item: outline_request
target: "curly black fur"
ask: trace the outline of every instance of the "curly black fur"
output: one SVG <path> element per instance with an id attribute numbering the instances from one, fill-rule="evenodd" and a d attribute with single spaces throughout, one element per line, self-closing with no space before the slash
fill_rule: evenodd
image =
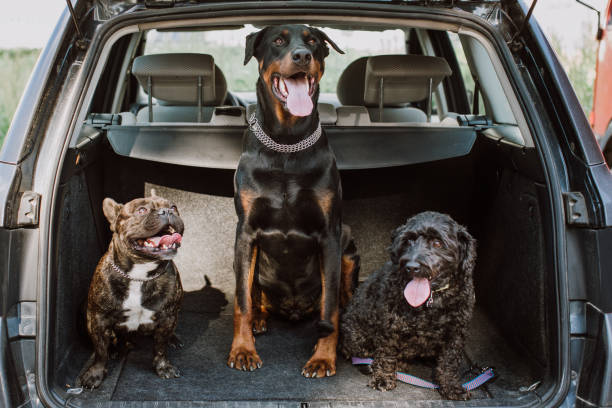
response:
<path id="1" fill-rule="evenodd" d="M 440 385 L 439 391 L 444 398 L 459 400 L 469 399 L 469 393 L 461 387 L 459 368 L 462 358 L 466 330 L 471 320 L 475 299 L 472 275 L 476 257 L 475 241 L 466 229 L 447 215 L 434 212 L 423 212 L 412 217 L 393 232 L 390 253 L 391 261 L 375 272 L 359 287 L 342 317 L 341 327 L 342 339 L 341 349 L 345 356 L 370 357 L 374 359 L 369 386 L 383 391 L 395 388 L 396 384 L 395 372 L 416 357 L 435 358 L 434 380 Z M 403 296 L 404 287 L 415 277 L 429 278 L 433 300 L 431 305 L 424 304 L 418 307 L 412 307 Z"/>

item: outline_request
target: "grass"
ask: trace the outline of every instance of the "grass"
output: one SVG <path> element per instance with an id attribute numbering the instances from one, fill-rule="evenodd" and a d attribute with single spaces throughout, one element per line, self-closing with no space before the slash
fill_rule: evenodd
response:
<path id="1" fill-rule="evenodd" d="M 8 130 L 8 129 L 13 116 L 31 73 L 35 63 L 40 53 L 40 49 L 11 49 L 7 50 L 0 50 L 0 78 L 2 78 L 2 84 L 0 87 L 0 147 Z"/>

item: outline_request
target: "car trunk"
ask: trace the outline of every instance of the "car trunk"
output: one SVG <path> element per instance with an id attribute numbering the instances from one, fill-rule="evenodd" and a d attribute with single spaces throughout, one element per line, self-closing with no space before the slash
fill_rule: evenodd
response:
<path id="1" fill-rule="evenodd" d="M 236 219 L 233 205 L 232 170 L 214 169 L 155 162 L 118 155 L 104 138 L 92 138 L 86 149 L 71 149 L 64 166 L 55 214 L 53 286 L 51 292 L 52 319 L 48 360 L 50 388 L 75 405 L 129 401 L 246 402 L 275 405 L 285 402 L 324 404 L 394 402 L 398 404 L 440 400 L 438 392 L 401 383 L 394 391 L 383 393 L 366 387 L 368 378 L 339 356 L 337 375 L 331 378 L 308 380 L 299 374 L 317 338 L 312 320 L 294 324 L 272 318 L 269 332 L 257 338 L 258 351 L 264 363 L 262 368 L 251 373 L 235 371 L 225 365 L 233 333 L 232 306 L 234 294 L 233 247 Z M 470 326 L 465 351 L 465 381 L 474 376 L 474 367 L 495 367 L 496 379 L 473 391 L 471 405 L 522 405 L 537 401 L 537 393 L 554 385 L 552 375 L 555 358 L 556 319 L 550 213 L 548 194 L 535 150 L 499 142 L 479 132 L 469 154 L 454 158 L 387 168 L 342 170 L 344 222 L 351 227 L 361 259 L 361 280 L 387 260 L 391 231 L 415 213 L 429 209 L 447 213 L 466 226 L 478 241 L 478 256 L 474 278 L 477 293 L 475 314 Z M 152 350 L 149 339 L 136 337 L 134 349 L 120 353 L 109 365 L 108 376 L 99 390 L 67 394 L 90 357 L 92 347 L 84 331 L 82 307 L 94 268 L 109 242 L 110 232 L 101 211 L 101 200 L 108 195 L 121 203 L 150 192 L 151 188 L 177 204 L 186 226 L 183 243 L 176 260 L 185 291 L 177 332 L 185 347 L 169 351 L 169 359 L 183 371 L 181 379 L 161 380 L 151 370 Z M 431 380 L 432 362 L 415 360 L 411 374 Z M 543 382 L 535 392 L 527 387 L 539 381 Z"/>

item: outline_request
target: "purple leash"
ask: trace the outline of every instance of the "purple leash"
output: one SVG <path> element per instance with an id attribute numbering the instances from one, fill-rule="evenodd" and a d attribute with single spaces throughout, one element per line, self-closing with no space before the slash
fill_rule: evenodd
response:
<path id="1" fill-rule="evenodd" d="M 431 389 L 436 389 L 440 387 L 435 384 L 417 377 L 401 372 L 397 372 L 396 377 L 399 381 L 416 386 Z M 481 374 L 462 385 L 464 389 L 470 391 L 480 386 L 495 376 L 492 368 L 484 368 Z M 366 358 L 352 357 L 352 365 L 371 365 L 374 359 L 370 358 Z"/>

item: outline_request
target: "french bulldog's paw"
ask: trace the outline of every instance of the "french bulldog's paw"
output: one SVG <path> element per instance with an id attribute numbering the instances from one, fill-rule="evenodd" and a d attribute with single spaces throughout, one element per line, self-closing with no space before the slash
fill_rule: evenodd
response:
<path id="1" fill-rule="evenodd" d="M 459 384 L 454 384 L 452 385 L 441 385 L 439 391 L 442 397 L 446 399 L 453 400 L 464 401 L 470 399 L 470 392 L 465 389 Z"/>
<path id="2" fill-rule="evenodd" d="M 78 382 L 83 388 L 92 390 L 100 386 L 106 374 L 106 370 L 102 367 L 97 366 L 93 366 L 88 369 L 79 377 Z"/>
<path id="3" fill-rule="evenodd" d="M 184 344 L 179 337 L 175 334 L 173 334 L 170 338 L 168 345 L 172 348 L 175 349 L 182 349 L 184 346 Z"/>
<path id="4" fill-rule="evenodd" d="M 255 318 L 253 322 L 253 334 L 257 335 L 262 334 L 267 332 L 267 328 L 266 319 L 264 318 Z"/>
<path id="5" fill-rule="evenodd" d="M 171 364 L 168 360 L 162 360 L 154 366 L 155 371 L 159 377 L 164 379 L 177 378 L 181 376 L 181 373 L 179 369 Z"/>
<path id="6" fill-rule="evenodd" d="M 373 375 L 370 380 L 368 384 L 369 387 L 382 391 L 388 391 L 393 389 L 397 387 L 396 379 L 394 375 Z"/>
<path id="7" fill-rule="evenodd" d="M 231 349 L 227 364 L 231 368 L 244 371 L 254 371 L 262 366 L 262 361 L 254 349 L 248 349 L 241 347 Z"/>
<path id="8" fill-rule="evenodd" d="M 301 373 L 304 377 L 309 378 L 318 378 L 334 376 L 336 374 L 335 359 L 331 358 L 316 358 L 313 356 L 305 365 Z"/>

